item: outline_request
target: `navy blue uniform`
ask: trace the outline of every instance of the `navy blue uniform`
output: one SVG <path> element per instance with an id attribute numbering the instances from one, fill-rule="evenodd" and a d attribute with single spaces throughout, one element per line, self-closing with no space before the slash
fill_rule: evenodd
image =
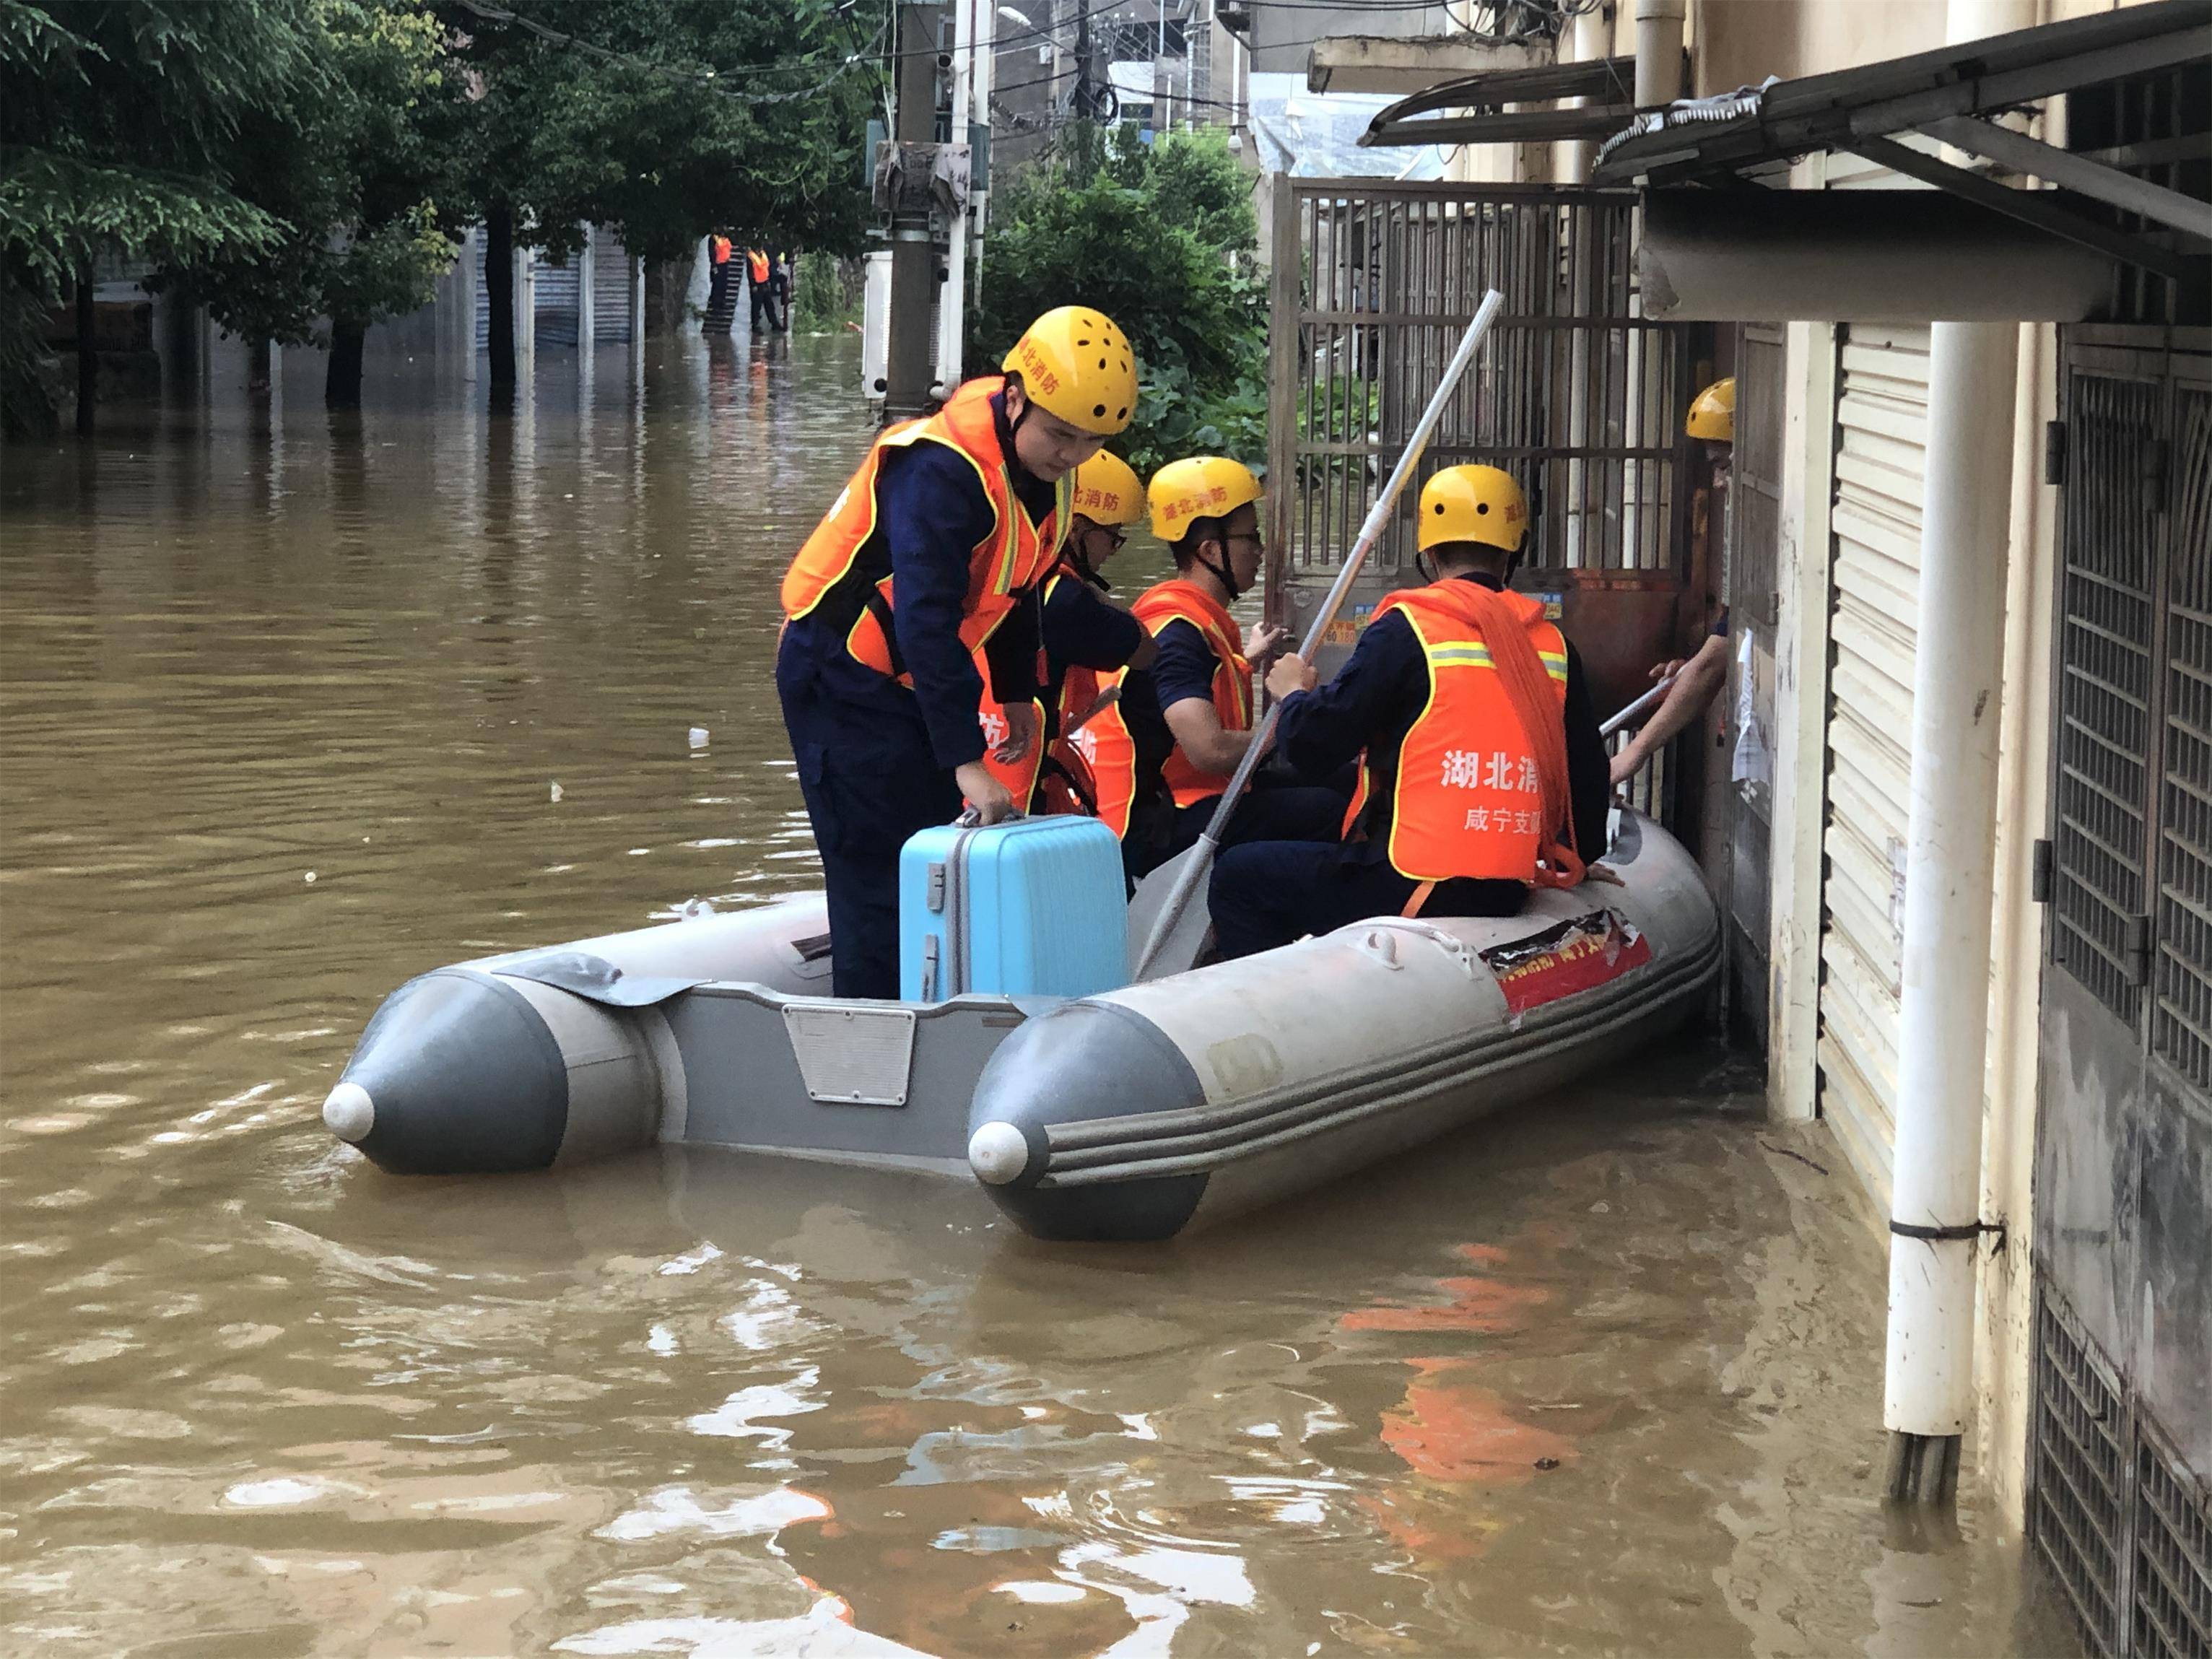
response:
<path id="1" fill-rule="evenodd" d="M 1047 666 L 1047 684 L 1042 688 L 1048 736 L 1057 735 L 1059 707 L 1068 668 L 1074 665 L 1109 673 L 1121 668 L 1140 647 L 1146 635 L 1143 624 L 1127 611 L 1110 603 L 1097 588 L 1073 571 L 1064 571 L 1057 580 L 1047 583 L 1042 603 L 1041 629 Z"/>
<path id="2" fill-rule="evenodd" d="M 1224 853 L 1211 878 L 1209 903 L 1221 955 L 1231 959 L 1327 932 L 1368 916 L 1400 914 L 1418 886 L 1389 863 L 1388 847 L 1398 751 L 1429 699 L 1428 670 L 1417 635 L 1403 617 L 1391 611 L 1367 627 L 1343 670 L 1329 684 L 1285 699 L 1278 726 L 1277 754 L 1292 771 L 1305 777 L 1328 776 L 1366 750 L 1373 772 L 1372 787 L 1353 839 L 1322 847 L 1290 841 L 1248 844 Z M 1609 806 L 1609 763 L 1578 655 L 1570 641 L 1564 719 L 1575 846 L 1586 860 L 1595 860 L 1604 848 Z M 1459 879 L 1438 884 L 1422 909 L 1425 915 L 1510 915 L 1522 908 L 1528 889 L 1516 881 Z M 1486 574 L 1462 577 L 1497 589 L 1503 585 Z"/>
<path id="3" fill-rule="evenodd" d="M 953 821 L 962 808 L 953 769 L 981 757 L 985 749 L 978 715 L 983 686 L 958 632 L 969 578 L 969 551 L 992 528 L 994 514 L 972 465 L 944 446 L 925 441 L 886 452 L 878 487 L 880 537 L 890 562 L 896 659 L 914 680 L 911 690 L 858 661 L 844 648 L 847 623 L 816 612 L 786 623 L 777 653 L 776 684 L 829 890 L 835 995 L 896 998 L 898 929 L 897 861 L 905 842 L 918 830 Z M 986 647 L 994 695 L 1003 704 L 1025 702 L 1037 693 L 1038 603 L 1033 592 L 1002 620 Z M 1036 523 L 1054 507 L 1054 489 L 1013 468 L 1014 493 Z M 1012 436 L 1000 398 L 992 399 L 1002 450 L 1012 454 Z"/>
<path id="4" fill-rule="evenodd" d="M 1133 815 L 1129 841 L 1136 851 L 1124 860 L 1137 877 L 1197 843 L 1218 808 L 1218 796 L 1177 808 L 1166 799 L 1160 771 L 1175 744 L 1164 712 L 1181 701 L 1197 700 L 1211 706 L 1217 660 L 1200 629 L 1176 617 L 1165 623 L 1154 635 L 1158 653 L 1150 672 L 1129 675 L 1122 701 L 1123 716 L 1136 747 L 1140 805 Z M 1256 841 L 1334 841 L 1339 833 L 1352 787 L 1347 775 L 1323 784 L 1290 776 L 1279 766 L 1264 762 L 1231 817 L 1220 844 L 1225 848 Z"/>

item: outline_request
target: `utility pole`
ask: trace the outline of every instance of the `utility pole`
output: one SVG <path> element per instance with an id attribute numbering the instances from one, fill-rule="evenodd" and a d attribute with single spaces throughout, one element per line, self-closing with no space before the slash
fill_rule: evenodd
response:
<path id="1" fill-rule="evenodd" d="M 1077 84 L 1073 102 L 1074 112 L 1078 120 L 1087 123 L 1096 121 L 1098 106 L 1092 85 L 1092 59 L 1091 44 L 1091 0 L 1076 0 L 1076 33 Z"/>
<path id="2" fill-rule="evenodd" d="M 885 419 L 891 420 L 921 415 L 929 409 L 933 355 L 930 319 L 936 281 L 927 191 L 902 187 L 892 203 L 890 283 L 886 350 Z M 899 4 L 896 34 L 897 106 L 896 138 L 903 156 L 908 145 L 927 145 L 934 142 L 940 5 L 908 2 Z"/>

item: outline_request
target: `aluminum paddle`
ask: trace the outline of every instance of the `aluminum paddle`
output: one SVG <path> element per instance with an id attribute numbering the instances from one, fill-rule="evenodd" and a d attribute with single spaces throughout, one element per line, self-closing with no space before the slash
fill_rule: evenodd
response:
<path id="1" fill-rule="evenodd" d="M 1504 302 L 1502 293 L 1487 290 L 1435 391 L 1362 526 L 1357 539 L 1308 629 L 1298 656 L 1309 662 L 1344 604 L 1370 553 L 1389 525 L 1398 498 L 1421 458 L 1448 402 Z M 1198 842 L 1147 876 L 1132 906 L 1132 935 L 1141 920 L 1146 888 L 1164 884 L 1167 894 L 1138 954 L 1133 979 L 1143 981 L 1190 911 L 1190 901 L 1209 872 L 1230 818 L 1267 748 L 1280 712 L 1280 702 L 1270 704 Z M 1185 929 L 1184 967 L 1194 960 L 1205 928 Z"/>

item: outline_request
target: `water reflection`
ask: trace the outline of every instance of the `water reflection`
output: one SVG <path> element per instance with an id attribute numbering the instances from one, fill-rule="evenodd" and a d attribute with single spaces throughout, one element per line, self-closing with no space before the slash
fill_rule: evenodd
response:
<path id="1" fill-rule="evenodd" d="M 2020 1612 L 2015 1558 L 1969 1512 L 1960 1537 L 1892 1543 L 1873 1500 L 1881 1283 L 1877 1248 L 1834 1181 L 1763 1150 L 1739 1097 L 1692 1052 L 1489 1126 L 1284 1213 L 1164 1249 L 1064 1249 L 1014 1238 L 979 1192 L 923 1179 L 684 1152 L 512 1182 L 392 1181 L 328 1141 L 313 1114 L 368 1012 L 401 977 L 466 954 L 635 926 L 700 896 L 738 904 L 813 884 L 817 872 L 769 683 L 781 566 L 862 449 L 851 342 L 796 340 L 598 359 L 494 421 L 465 384 L 374 385 L 361 414 L 333 421 L 298 386 L 113 422 L 98 450 L 10 451 L 0 493 L 0 745 L 9 810 L 0 854 L 0 1199 L 8 1211 L 0 1285 L 0 1617 L 9 1651 L 1081 1654 L 1960 1651 L 2065 1644 Z"/>

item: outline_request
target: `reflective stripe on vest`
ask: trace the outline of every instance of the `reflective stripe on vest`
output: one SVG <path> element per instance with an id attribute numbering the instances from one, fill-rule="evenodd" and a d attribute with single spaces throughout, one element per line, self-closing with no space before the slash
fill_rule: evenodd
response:
<path id="1" fill-rule="evenodd" d="M 967 552 L 969 576 L 959 635 L 964 647 L 977 652 L 1024 592 L 1036 583 L 1057 559 L 1068 520 L 1073 473 L 1061 477 L 1055 492 L 1055 507 L 1041 525 L 1033 525 L 1015 495 L 989 400 L 1004 383 L 1002 377 L 988 376 L 967 382 L 935 416 L 890 427 L 879 436 L 782 578 L 781 598 L 787 618 L 806 617 L 835 595 L 850 611 L 846 647 L 858 661 L 908 684 L 889 625 L 894 593 L 888 553 L 880 544 L 877 489 L 885 453 L 923 441 L 942 444 L 972 465 L 994 515 L 992 528 Z"/>
<path id="2" fill-rule="evenodd" d="M 1131 610 L 1155 637 L 1170 622 L 1182 619 L 1200 629 L 1216 659 L 1212 690 L 1214 710 L 1224 732 L 1243 732 L 1251 728 L 1252 679 L 1250 665 L 1243 654 L 1241 629 L 1224 607 L 1191 581 L 1176 577 L 1160 583 L 1139 598 Z M 1229 775 L 1200 770 L 1176 743 L 1164 763 L 1162 774 L 1177 807 L 1188 806 L 1221 794 L 1227 788 Z"/>
<path id="3" fill-rule="evenodd" d="M 1429 687 L 1427 700 L 1401 747 L 1393 791 L 1388 858 L 1397 872 L 1419 883 L 1465 878 L 1534 882 L 1559 826 L 1544 823 L 1536 755 L 1480 635 L 1423 589 L 1393 592 L 1376 607 L 1376 618 L 1394 609 L 1402 611 L 1422 648 Z M 1508 592 L 1551 683 L 1558 708 L 1564 712 L 1569 667 L 1564 638 L 1536 600 Z M 1358 789 L 1346 823 L 1347 836 L 1357 823 L 1372 787 L 1371 765 L 1363 756 Z"/>

